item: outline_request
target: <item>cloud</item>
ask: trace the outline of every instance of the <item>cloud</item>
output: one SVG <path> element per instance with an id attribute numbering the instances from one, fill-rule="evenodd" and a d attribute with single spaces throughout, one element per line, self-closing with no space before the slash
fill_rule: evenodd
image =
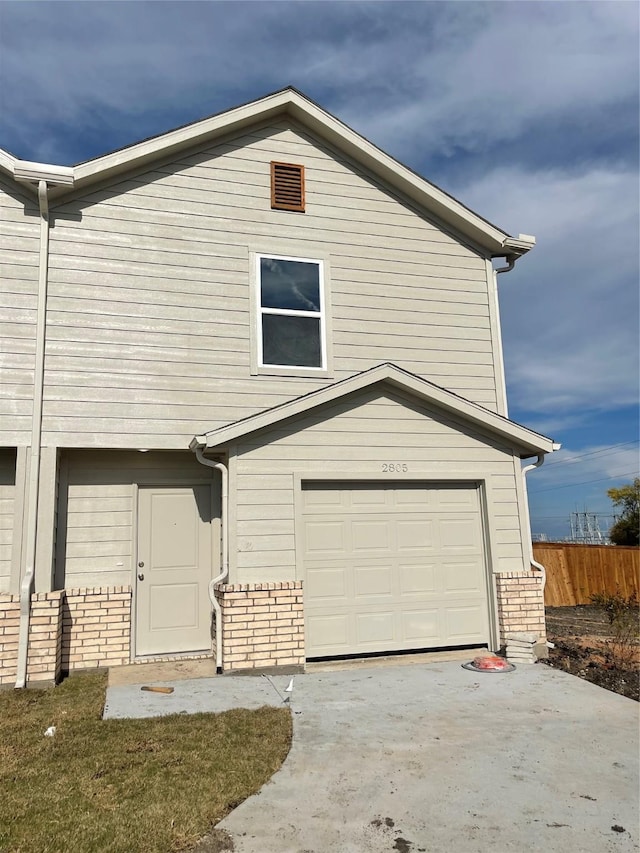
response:
<path id="1" fill-rule="evenodd" d="M 539 242 L 530 255 L 519 261 L 514 272 L 499 278 L 506 367 L 512 405 L 519 409 L 555 411 L 557 415 L 579 409 L 613 408 L 638 402 L 638 318 L 639 314 L 637 237 L 639 224 L 637 188 L 638 178 L 635 169 L 607 170 L 596 167 L 579 175 L 557 171 L 535 172 L 499 168 L 461 189 L 461 199 L 507 229 L 535 234 Z"/>
<path id="2" fill-rule="evenodd" d="M 624 405 L 637 400 L 637 107 L 638 7 L 630 3 L 271 3 L 33 3 L 0 3 L 2 106 L 7 145 L 22 156 L 62 163 L 87 158 L 293 82 L 375 142 L 395 154 L 507 231 L 535 233 L 540 245 L 500 282 L 506 361 L 512 407 L 518 410 L 552 409 L 565 417 L 571 409 Z"/>
<path id="3" fill-rule="evenodd" d="M 0 72 L 5 82 L 3 103 L 9 134 L 17 144 L 28 144 L 31 127 L 80 123 L 127 135 L 117 145 L 168 129 L 161 114 L 169 110 L 175 123 L 191 120 L 291 83 L 298 86 L 382 147 L 418 168 L 441 156 L 450 159 L 463 150 L 477 157 L 497 144 L 524 140 L 541 125 L 590 122 L 591 132 L 605 132 L 602 109 L 637 102 L 637 8 L 631 3 L 335 3 L 331 2 L 193 3 L 0 3 L 3 39 Z M 45 138 L 40 150 L 57 150 Z"/>

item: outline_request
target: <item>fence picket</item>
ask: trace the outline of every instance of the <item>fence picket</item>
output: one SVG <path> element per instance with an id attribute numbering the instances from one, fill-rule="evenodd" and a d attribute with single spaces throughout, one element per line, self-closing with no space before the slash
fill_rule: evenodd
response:
<path id="1" fill-rule="evenodd" d="M 590 545 L 539 542 L 533 544 L 534 559 L 544 565 L 547 573 L 547 583 L 545 591 L 545 605 L 550 606 L 571 606 L 579 604 L 590 604 L 590 595 L 601 592 L 614 594 L 618 591 L 627 598 L 634 592 L 640 597 L 640 548 L 634 547 Z"/>

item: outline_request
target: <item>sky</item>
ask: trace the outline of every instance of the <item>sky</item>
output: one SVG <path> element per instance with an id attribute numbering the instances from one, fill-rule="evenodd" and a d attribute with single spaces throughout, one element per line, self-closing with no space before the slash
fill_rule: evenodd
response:
<path id="1" fill-rule="evenodd" d="M 535 234 L 538 246 L 498 279 L 510 417 L 561 442 L 564 447 L 528 476 L 533 534 L 555 539 L 568 537 L 571 512 L 595 511 L 605 531 L 614 512 L 606 491 L 639 475 L 639 183 L 638 166 L 639 6 L 634 2 L 453 2 L 187 2 L 4 2 L 0 3 L 0 146 L 23 159 L 69 165 L 292 85 L 379 146 L 510 234 Z"/>

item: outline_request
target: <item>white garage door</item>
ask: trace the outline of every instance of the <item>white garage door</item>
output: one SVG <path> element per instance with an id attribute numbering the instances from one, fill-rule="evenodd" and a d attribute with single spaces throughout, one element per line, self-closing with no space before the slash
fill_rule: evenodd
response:
<path id="1" fill-rule="evenodd" d="M 482 527 L 477 487 L 466 484 L 303 483 L 303 518 L 304 592 L 307 657 L 316 657 L 487 643 L 490 637 Z"/>

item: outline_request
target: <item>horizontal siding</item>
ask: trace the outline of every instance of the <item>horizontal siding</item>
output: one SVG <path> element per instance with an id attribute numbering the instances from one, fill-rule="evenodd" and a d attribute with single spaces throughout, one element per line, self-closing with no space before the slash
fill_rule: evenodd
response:
<path id="1" fill-rule="evenodd" d="M 184 447 L 192 436 L 307 392 L 389 360 L 493 409 L 496 405 L 485 261 L 436 222 L 427 220 L 340 154 L 313 140 L 307 132 L 280 121 L 128 178 L 61 206 L 52 234 L 43 422 L 46 441 L 88 445 Z M 329 259 L 330 274 L 333 371 L 329 378 L 250 376 L 249 256 L 255 250 Z M 307 213 L 300 215 L 270 210 L 269 161 L 275 159 L 306 164 Z M 15 246 L 11 270 L 20 269 L 25 249 Z"/>
<path id="2" fill-rule="evenodd" d="M 27 443 L 30 429 L 30 403 L 27 411 L 21 401 L 33 399 L 33 385 L 39 260 L 39 217 L 35 199 L 25 194 L 3 176 L 0 180 L 0 445 L 11 446 Z M 12 376 L 5 375 L 10 368 Z"/>
<path id="3" fill-rule="evenodd" d="M 470 479 L 468 471 L 482 471 L 487 479 L 491 494 L 493 528 L 490 532 L 495 571 L 501 560 L 522 560 L 522 544 L 512 451 L 450 417 L 441 416 L 399 393 L 382 389 L 370 389 L 347 400 L 343 399 L 317 413 L 297 419 L 285 427 L 281 425 L 239 443 L 235 469 L 237 488 L 236 522 L 238 550 L 232 581 L 242 583 L 274 581 L 296 578 L 295 501 L 293 474 L 309 478 L 335 475 L 336 479 L 374 478 L 391 482 L 448 479 L 456 470 L 455 479 Z M 382 463 L 407 464 L 407 475 L 382 473 Z"/>
<path id="4" fill-rule="evenodd" d="M 169 485 L 173 482 L 211 482 L 212 470 L 200 465 L 191 453 L 149 453 L 81 450 L 64 453 L 59 497 L 59 516 L 61 527 L 56 565 L 56 583 L 58 587 L 87 587 L 131 584 L 135 554 L 134 507 L 134 485 Z"/>
<path id="5" fill-rule="evenodd" d="M 11 565 L 11 555 L 13 539 L 15 492 L 15 479 L 16 457 L 13 451 L 0 449 L 0 593 L 8 592 L 10 587 Z"/>

